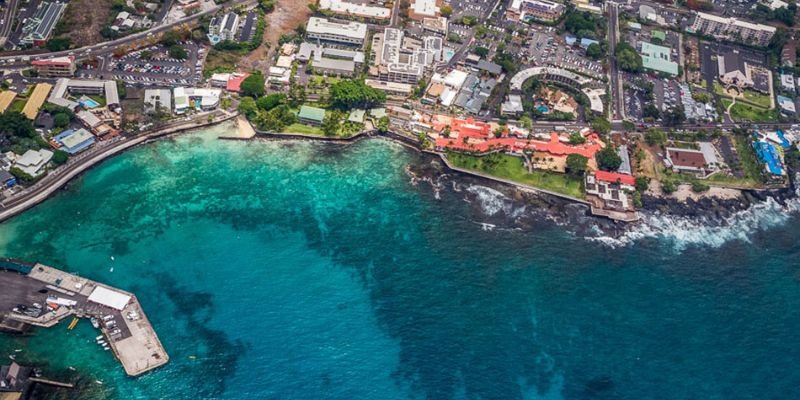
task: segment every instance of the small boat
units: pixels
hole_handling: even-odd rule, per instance
[[[111,267],[110,268],[109,272],[114,272],[114,267],[113,266]]]
[[[98,344],[104,346],[106,346],[106,343],[108,343],[104,340],[101,340],[97,341]]]
[[[114,258],[116,257],[112,256],[109,258],[113,261],[116,259]]]
[[[9,355],[9,357],[11,360],[15,360],[16,358],[16,356],[14,355]]]
[[[90,320],[92,325],[95,329],[99,329],[99,323],[97,319],[98,318],[92,317]]]
[[[15,349],[14,351],[17,353],[21,352],[24,350],[22,349]]]
[[[72,371],[75,371],[76,369],[74,367],[70,366],[67,368]]]
[[[103,335],[99,335],[96,337],[96,341],[102,340],[103,339]]]
[[[100,385],[103,385],[103,382],[99,380],[96,380],[95,382]]]

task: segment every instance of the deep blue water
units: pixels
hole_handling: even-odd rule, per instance
[[[111,160],[74,183],[70,189],[0,227],[0,254],[61,267],[136,293],[171,357],[169,365],[139,378],[127,378],[113,357],[93,344],[94,333],[86,321],[70,334],[62,325],[27,338],[0,337],[0,354],[22,348],[18,361],[44,364],[45,375],[83,375],[83,398],[114,399],[673,399],[785,399],[798,397],[800,352],[796,340],[800,327],[800,250],[798,217],[774,208],[739,219],[728,229],[709,229],[663,222],[657,232],[644,228],[627,246],[615,247],[574,234],[569,227],[547,222],[519,226],[508,214],[535,212],[490,189],[466,184],[436,194],[427,183],[412,184],[404,168],[432,161],[392,143],[374,139],[345,147],[312,143],[219,141],[211,130],[141,147]],[[485,230],[489,218],[497,227]]]

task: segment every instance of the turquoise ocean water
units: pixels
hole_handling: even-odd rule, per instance
[[[346,146],[293,142],[235,142],[215,140],[220,127],[141,147],[106,162],[82,177],[62,193],[0,227],[0,254],[57,266],[136,293],[171,357],[169,365],[139,378],[127,378],[112,356],[93,343],[95,333],[87,321],[69,334],[63,325],[24,338],[0,336],[0,356],[19,350],[18,361],[44,366],[45,373],[58,378],[81,374],[82,399],[782,399],[800,397],[800,352],[796,340],[800,327],[800,229],[797,216],[775,207],[737,217],[731,227],[710,230],[656,218],[627,239],[627,246],[609,246],[609,240],[587,240],[565,226],[544,222],[520,228],[510,216],[507,224],[497,223],[503,215],[527,212],[524,206],[512,206],[493,189],[472,186],[437,192],[425,183],[411,183],[405,167],[432,161],[383,139]],[[494,230],[482,223],[491,218]]]

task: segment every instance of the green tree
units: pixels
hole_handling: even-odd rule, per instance
[[[603,50],[601,46],[597,43],[592,43],[587,47],[586,52],[587,57],[592,58],[590,59],[598,60],[604,57],[605,55]]]
[[[339,130],[341,123],[343,119],[343,113],[337,110],[327,111],[325,116],[321,125],[321,129],[326,136],[335,136]]]
[[[581,134],[577,132],[570,134],[569,139],[570,144],[575,145],[577,145],[586,143],[586,138]]]
[[[384,133],[388,132],[390,125],[390,121],[388,117],[386,116],[382,116],[377,122],[376,127],[379,132]]]
[[[242,95],[251,97],[256,98],[263,96],[265,92],[265,81],[263,75],[259,72],[257,72],[252,74],[243,80],[240,86]]]
[[[153,56],[152,52],[148,50],[144,50],[140,53],[139,58],[142,60],[151,60]]]
[[[649,118],[656,119],[660,118],[661,114],[659,110],[656,105],[651,102],[651,103],[646,104],[644,108],[643,109],[643,114],[645,118]]]
[[[596,132],[604,135],[608,134],[611,130],[611,125],[609,121],[605,118],[601,117],[596,117],[591,123],[592,129]]]
[[[71,44],[71,40],[66,37],[58,37],[50,39],[46,44],[46,48],[50,51],[53,52],[66,50],[70,48]]]
[[[530,130],[533,128],[533,120],[527,115],[522,115],[524,116],[520,117],[519,122],[520,126],[525,129]]]
[[[700,181],[693,181],[692,184],[692,190],[697,193],[699,193],[707,191],[710,189],[709,185]]]
[[[256,101],[257,107],[263,110],[269,111],[278,106],[286,103],[287,99],[286,95],[282,93],[273,93],[266,96],[260,98]]]
[[[448,18],[452,15],[453,10],[451,6],[446,4],[445,4],[440,7],[440,12],[441,16]]]
[[[70,117],[68,114],[64,113],[59,113],[54,115],[54,124],[55,126],[60,128],[64,128],[68,126],[70,122]]]
[[[566,170],[569,175],[576,177],[583,177],[587,169],[588,162],[587,158],[581,155],[577,154],[571,154],[567,156],[566,163]]]
[[[348,79],[337,82],[330,87],[329,92],[329,98],[332,105],[337,108],[343,110],[348,110],[354,108],[366,108],[380,104],[385,102],[386,97],[383,91],[369,87],[363,81]]]
[[[622,160],[612,145],[607,145],[602,149],[595,154],[595,158],[600,169],[606,171],[615,171],[621,166]]]
[[[182,39],[181,33],[177,31],[168,31],[163,34],[161,41],[162,44],[168,47],[175,45]]]
[[[170,46],[168,51],[171,58],[184,60],[189,57],[185,49],[180,45],[177,44],[175,45]]]
[[[52,157],[51,161],[56,165],[61,165],[67,162],[69,155],[67,152],[60,150],[55,150]]]
[[[649,178],[643,176],[639,176],[635,178],[635,187],[638,192],[644,192],[648,189],[649,185]]]
[[[256,115],[258,111],[258,107],[255,100],[252,97],[246,96],[241,99],[238,108],[239,112],[247,117],[247,118],[252,120]]]
[[[662,181],[661,186],[663,192],[667,194],[669,194],[674,193],[677,189],[676,183],[671,180],[664,180],[666,181]]]
[[[641,72],[643,68],[642,59],[633,47],[626,43],[622,42],[618,44],[618,45],[615,51],[618,67],[621,69],[628,72]]]
[[[651,146],[662,146],[666,143],[667,137],[665,133],[661,130],[656,128],[652,128],[645,133],[644,137],[647,144]]]
[[[489,53],[489,49],[485,47],[480,46],[473,48],[473,53],[481,57],[482,58],[486,57]]]

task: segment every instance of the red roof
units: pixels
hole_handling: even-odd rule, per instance
[[[61,66],[69,66],[74,60],[74,56],[69,56],[65,57],[61,57],[43,60],[33,60],[30,64],[37,66],[46,66],[50,65]]]
[[[596,179],[602,181],[616,183],[618,182],[626,185],[635,186],[635,179],[633,176],[619,173],[602,171],[596,171],[595,174]]]
[[[250,74],[243,73],[241,74],[232,74],[227,82],[226,89],[229,91],[236,91],[236,92],[240,91],[240,87],[243,80],[247,78]]]

